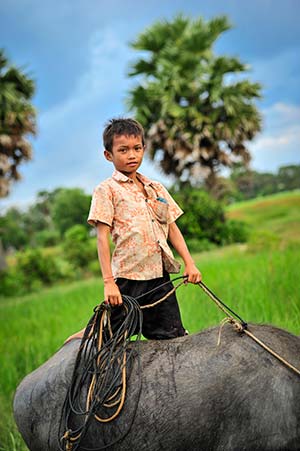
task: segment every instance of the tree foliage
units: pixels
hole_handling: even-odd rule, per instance
[[[65,234],[63,246],[65,256],[70,263],[72,263],[75,267],[84,268],[88,267],[89,262],[93,261],[97,259],[97,253],[95,243],[90,240],[88,232],[86,228],[82,225],[78,224],[71,227]]]
[[[233,170],[230,177],[236,188],[235,199],[249,199],[279,192],[292,190],[300,188],[300,165],[288,165],[280,167],[277,173],[259,172],[239,166]]]
[[[4,215],[0,217],[0,229],[3,246],[5,250],[8,250],[9,248],[20,249],[24,247],[28,242],[28,235],[25,230],[23,218],[24,218],[24,214],[15,207],[11,207]]]
[[[34,135],[36,132],[36,114],[34,108],[31,103],[35,88],[34,81],[20,69],[10,65],[8,60],[5,56],[4,51],[0,49],[0,197],[6,197],[9,193],[11,182],[20,179],[20,174],[18,168],[21,163],[26,160],[30,160],[32,156],[32,148],[30,142],[26,139],[27,135]]]
[[[211,244],[218,245],[228,244],[236,242],[244,242],[247,240],[248,232],[244,223],[236,221],[230,221],[226,220],[224,209],[222,204],[218,201],[213,199],[206,191],[193,188],[185,189],[173,193],[175,200],[184,207],[186,213],[179,218],[177,222],[190,248],[193,252],[211,248]]]
[[[87,220],[91,200],[91,196],[84,193],[83,189],[77,188],[63,188],[58,191],[55,197],[52,209],[52,215],[53,221],[56,227],[62,235],[73,226],[77,224],[83,225],[88,229]]]
[[[159,163],[164,173],[171,175],[180,182],[186,181],[192,185],[200,185],[204,180],[209,188],[213,187],[219,168],[229,166],[234,162],[249,163],[250,155],[245,143],[252,139],[261,127],[261,118],[254,102],[260,96],[261,86],[246,79],[244,75],[247,68],[237,57],[218,56],[213,53],[213,46],[222,33],[230,29],[230,25],[226,17],[218,17],[205,22],[201,17],[193,20],[179,14],[174,20],[157,22],[140,34],[131,46],[146,55],[133,64],[129,76],[138,77],[138,83],[129,93],[127,101],[130,108],[146,129],[148,154],[151,158]]]
[[[0,230],[3,241],[3,246],[5,250],[20,250],[29,247],[35,247],[53,245],[57,244],[61,241],[64,234],[71,227],[78,224],[83,225],[87,231],[89,227],[86,222],[91,200],[91,196],[87,194],[80,188],[58,188],[50,192],[46,191],[42,191],[37,194],[36,202],[30,206],[25,211],[21,211],[14,207],[9,208],[4,215],[0,216]]]

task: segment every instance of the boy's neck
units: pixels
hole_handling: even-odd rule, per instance
[[[146,197],[148,197],[147,191],[145,190],[144,183],[139,179],[136,171],[131,173],[124,172],[122,171],[118,171],[120,172],[124,175],[131,179],[143,194]]]
[[[121,172],[122,174],[136,182],[138,180],[137,173],[136,171],[132,173],[122,172]]]

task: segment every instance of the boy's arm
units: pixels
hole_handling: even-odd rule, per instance
[[[122,304],[122,299],[121,294],[112,274],[110,249],[109,242],[110,227],[104,223],[98,222],[96,227],[97,231],[97,244],[98,256],[103,278],[104,284],[104,299],[112,305],[118,305]]]
[[[184,275],[188,277],[188,282],[194,283],[198,283],[201,281],[202,277],[201,273],[196,266],[192,258],[185,242],[184,238],[175,222],[169,224],[169,231],[168,238],[170,242],[174,248],[176,250],[183,260],[185,265]]]
[[[112,273],[111,266],[111,262],[109,242],[109,237],[110,229],[108,225],[98,222],[96,228],[97,226],[97,243],[98,255],[102,273],[104,282],[104,299],[112,305],[117,305],[122,304],[122,298],[119,289],[114,280]],[[70,336],[65,340],[64,344],[65,344],[74,339],[77,338],[81,339],[84,334],[85,328]]]

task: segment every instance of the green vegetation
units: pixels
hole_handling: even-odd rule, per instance
[[[300,216],[299,212],[300,192],[292,192],[241,203],[228,207],[227,216],[245,220],[249,224],[252,236],[249,244],[232,245],[193,255],[203,274],[204,282],[225,302],[242,316],[247,322],[270,323],[288,330],[299,335],[300,325],[300,281],[298,276],[300,241]],[[93,307],[102,300],[103,287],[100,277],[87,280],[72,282],[68,285],[58,285],[26,296],[0,299],[1,328],[0,333],[0,350],[3,362],[0,368],[1,387],[0,400],[0,449],[7,451],[23,451],[27,450],[18,433],[11,414],[11,404],[15,388],[24,376],[40,365],[54,353],[68,336],[83,327],[91,316]],[[192,334],[209,326],[219,324],[224,315],[198,286],[189,285],[180,288],[178,292],[184,324]],[[259,236],[264,240],[258,241]],[[274,242],[274,234],[277,238]]]
[[[47,289],[27,296],[1,299],[0,304],[1,329],[0,346],[1,361],[0,374],[1,385],[0,402],[1,407],[0,422],[0,450],[12,451],[12,444],[10,433],[14,436],[16,443],[16,451],[27,450],[17,432],[11,413],[12,395],[19,381],[27,374],[37,367],[59,348],[67,337],[84,326],[91,315],[93,307],[101,301],[102,286],[100,280],[92,280],[88,281],[74,282],[68,286],[59,286]]]
[[[245,221],[250,227],[251,233],[251,240],[253,243],[264,240],[264,246],[268,246],[273,242],[284,244],[293,241],[300,243],[300,233],[299,229],[300,219],[300,191],[296,190],[291,192],[280,193],[231,205],[227,207],[227,216],[232,219]]]
[[[49,286],[63,280],[67,282],[94,275],[96,266],[99,275],[99,265],[97,259],[97,253],[91,227],[87,224],[86,219],[92,197],[84,193],[82,189],[76,188],[58,188],[50,192],[45,191],[38,193],[36,202],[23,212],[11,207],[0,219],[0,227],[3,247],[6,252],[6,262],[0,268],[0,280],[1,290],[6,296],[21,295],[38,289],[43,285]]]
[[[231,189],[231,195],[237,200],[257,198],[259,196],[264,196],[279,192],[294,190],[300,188],[300,165],[289,165],[280,167],[276,173],[261,173],[239,165],[234,167],[230,176],[230,180],[232,184]]]
[[[0,270],[0,282],[2,293],[7,296],[22,295],[40,289],[42,285],[49,286],[61,281],[69,282],[73,280],[99,275],[99,266],[95,242],[94,231],[86,222],[87,213],[92,198],[79,189],[64,189],[60,188],[50,192],[45,191],[38,194],[36,203],[25,212],[21,212],[13,208],[8,210],[4,216],[0,218],[0,229],[3,233],[3,245],[8,255],[7,266]],[[178,203],[185,206],[186,214],[179,220],[179,224],[187,240],[191,250],[207,250],[217,245],[222,245],[247,241],[247,232],[241,221],[226,220],[223,206],[220,201],[214,200],[206,191],[186,188],[180,192],[175,192],[174,196]]]
[[[300,287],[300,283],[298,279],[299,247],[288,246],[285,250],[250,252],[243,246],[230,246],[223,250],[216,250],[196,256],[196,260],[203,274],[203,280],[210,287],[212,291],[241,316],[246,322],[270,323],[289,330],[294,333],[299,334],[300,326],[300,305],[298,291]],[[211,325],[218,324],[224,315],[219,311],[215,305],[204,293],[200,294],[196,287],[188,286],[188,293],[182,297],[181,304],[186,327],[192,332],[205,328]]]
[[[220,202],[214,199],[204,190],[190,189],[186,188],[172,193],[177,203],[183,206],[186,213],[179,218],[177,223],[186,240],[191,252],[198,251],[208,250],[218,245],[232,244],[237,242],[241,243],[246,241],[248,234],[246,224],[239,220],[228,219],[226,218],[223,206]]]
[[[84,226],[86,230],[90,230],[90,226],[86,223],[86,219],[91,200],[91,196],[85,193],[82,189],[76,188],[57,188],[50,192],[46,191],[39,192],[33,205],[29,206],[25,211],[21,211],[13,207],[9,208],[4,214],[0,216],[0,228],[2,236],[2,243],[5,251],[23,250],[28,247],[47,246],[52,246],[61,242],[66,231],[74,225],[79,225]]]

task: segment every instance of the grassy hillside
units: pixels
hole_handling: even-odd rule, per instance
[[[194,258],[202,272],[204,281],[219,297],[242,316],[247,322],[271,323],[300,335],[300,304],[299,300],[300,282],[298,275],[299,270],[300,230],[300,192],[293,192],[233,205],[228,208],[228,216],[245,220],[251,229],[251,239],[248,245],[236,245],[195,255]],[[93,307],[102,300],[103,287],[102,281],[98,278],[55,287],[22,297],[14,298],[0,299],[0,350],[2,363],[0,367],[1,390],[0,395],[0,449],[6,451],[23,451],[27,450],[16,430],[11,413],[11,404],[14,391],[21,379],[53,354],[61,345],[67,336],[83,327],[91,316]],[[178,293],[184,325],[192,333],[212,325],[219,324],[224,316],[198,286],[188,285],[179,289]]]
[[[262,232],[264,233],[268,232],[272,236],[283,242],[289,242],[293,241],[300,242],[300,191],[296,190],[292,192],[286,192],[234,204],[227,208],[227,213],[228,217],[245,221],[250,226],[252,233],[257,235]]]

